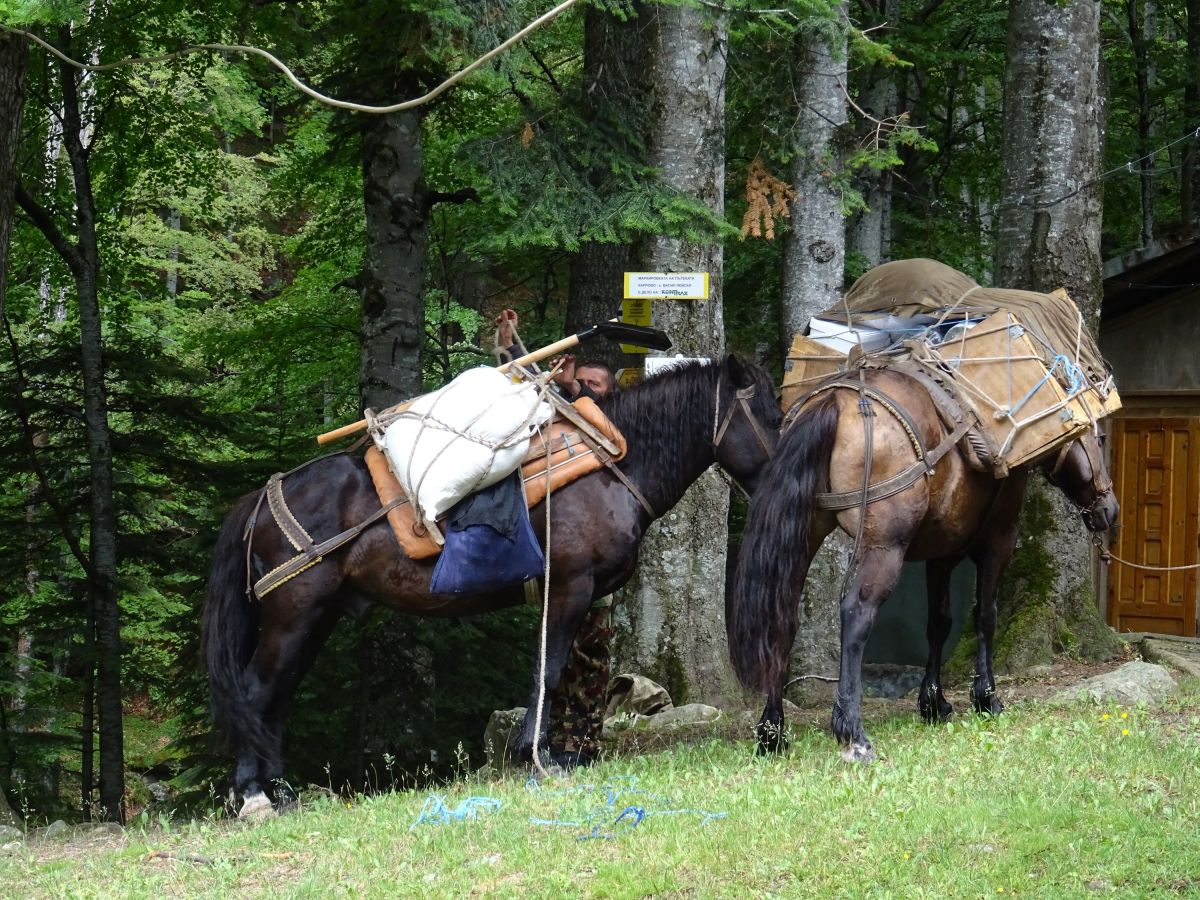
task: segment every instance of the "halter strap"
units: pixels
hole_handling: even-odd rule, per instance
[[[723,374],[719,372],[714,397],[714,426],[711,444],[715,454],[719,448],[732,421],[734,414],[738,408],[743,409],[762,448],[769,459],[773,458],[774,452],[769,443],[760,424],[750,408],[749,401],[756,396],[757,386],[753,385],[735,390],[735,401],[728,406],[723,421],[720,417],[720,391]]]

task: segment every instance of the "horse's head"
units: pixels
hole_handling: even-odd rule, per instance
[[[745,491],[752,493],[756,488],[762,471],[773,455],[778,441],[782,414],[775,400],[773,384],[768,374],[758,366],[731,354],[720,362],[715,394],[712,440],[716,460]]]
[[[1086,433],[1083,437],[1066,444],[1043,464],[1043,469],[1049,481],[1061,490],[1079,510],[1085,526],[1092,532],[1101,532],[1113,526],[1120,510],[1113,489],[1113,483],[1105,465],[1099,440],[1092,433]]]

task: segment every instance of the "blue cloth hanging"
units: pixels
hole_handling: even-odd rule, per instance
[[[545,558],[531,525],[525,504],[518,470],[503,480],[462,500],[449,511],[444,547],[435,566],[430,591],[434,593],[449,594],[481,593],[541,576],[544,570]]]

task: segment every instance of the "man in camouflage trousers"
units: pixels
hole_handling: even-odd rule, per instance
[[[603,724],[610,673],[610,646],[613,635],[611,617],[612,597],[605,597],[596,601],[586,614],[574,641],[557,690],[552,698],[549,719],[549,749],[553,760],[570,765],[588,765],[597,759],[601,752],[600,740]]]
[[[594,602],[581,623],[551,703],[548,724],[549,750],[552,761],[569,766],[592,764],[601,754],[600,742],[610,674],[610,646],[613,635],[611,615],[612,597],[604,597]],[[615,377],[603,363],[586,363],[577,367],[573,357],[566,357],[557,382],[571,401],[582,395],[600,402],[615,391]],[[515,311],[506,309],[497,318],[496,346],[501,356],[511,358],[525,353],[516,336],[517,318]]]

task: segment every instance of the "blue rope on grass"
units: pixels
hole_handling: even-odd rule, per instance
[[[531,817],[531,824],[549,827],[591,828],[586,832],[577,836],[578,841],[598,839],[613,840],[622,833],[636,827],[652,816],[683,815],[695,815],[700,817],[700,824],[705,825],[714,820],[726,818],[727,813],[687,808],[656,810],[646,808],[648,800],[671,805],[669,798],[636,788],[637,779],[633,776],[624,776],[614,780],[619,783],[600,786],[588,784],[561,789],[544,789],[532,776],[526,783],[526,789],[531,793],[568,798],[587,796],[603,792],[603,803],[574,818],[548,818]],[[637,803],[626,802],[625,797],[637,797]]]
[[[476,796],[467,797],[453,809],[446,805],[446,799],[443,795],[431,794],[427,798],[417,818],[410,827],[411,831],[421,824],[443,825],[453,821],[475,818],[481,814],[494,811],[500,808],[502,804],[500,800],[488,797]]]

